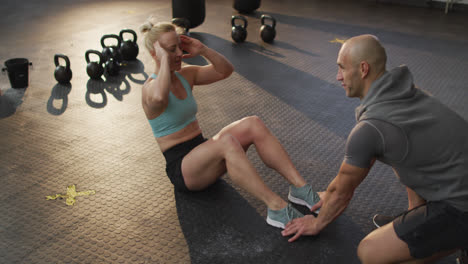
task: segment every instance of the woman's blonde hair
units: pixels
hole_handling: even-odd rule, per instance
[[[140,32],[144,34],[144,43],[147,50],[152,54],[154,53],[154,47],[153,45],[159,38],[163,33],[175,31],[177,33],[181,32],[180,31],[176,26],[170,23],[166,22],[161,22],[154,24],[153,25],[152,18],[151,16],[144,24],[140,26]]]

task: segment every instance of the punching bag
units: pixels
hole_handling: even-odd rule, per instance
[[[200,25],[204,22],[205,16],[205,0],[172,0],[172,15],[173,19],[176,18],[186,18],[189,22],[189,28],[194,28]]]
[[[250,13],[251,13],[260,7],[260,0],[234,0],[233,6],[238,12],[247,14]]]

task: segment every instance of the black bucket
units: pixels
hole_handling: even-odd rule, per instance
[[[8,71],[8,74],[9,78],[12,88],[25,88],[28,86],[29,76],[29,65],[33,64],[27,60],[29,59],[21,58],[13,58],[15,59],[10,59],[8,60],[4,63],[6,67],[1,70],[4,71]]]

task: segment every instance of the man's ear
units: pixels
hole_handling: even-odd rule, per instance
[[[368,76],[370,70],[370,66],[368,62],[364,61],[361,61],[359,67],[360,72],[361,76],[362,79],[363,77],[363,79],[367,76]]]

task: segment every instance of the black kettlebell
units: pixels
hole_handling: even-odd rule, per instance
[[[119,74],[120,69],[120,65],[114,58],[110,58],[105,64],[105,71],[108,75],[113,76],[115,76]]]
[[[241,42],[245,41],[245,40],[247,36],[247,31],[246,29],[248,24],[246,18],[242,16],[232,16],[231,22],[232,26],[232,29],[231,36],[234,41],[238,43]],[[234,21],[238,19],[243,21],[243,25],[236,25]]]
[[[103,61],[106,61],[110,59],[110,58],[114,58],[116,61],[120,62],[121,60],[120,48],[122,40],[121,39],[118,35],[114,34],[106,34],[108,35],[103,35],[101,39],[101,45],[103,49],[102,52],[102,57]],[[112,38],[117,40],[117,45],[107,46],[106,47],[105,41],[106,39],[110,39]]]
[[[274,39],[276,35],[275,25],[276,27],[276,21],[272,16],[268,15],[262,15],[261,18],[261,23],[262,25],[260,29],[260,33],[261,39],[265,42],[269,43],[273,42]],[[272,25],[265,24],[265,19],[267,19],[271,20]]]
[[[54,62],[56,66],[56,68],[54,72],[55,79],[61,84],[68,84],[72,78],[72,72],[70,68],[70,62],[69,58],[65,55],[61,54],[55,54],[54,58]],[[65,60],[65,66],[61,66],[59,63],[59,58],[61,58]]]
[[[91,79],[101,79],[102,74],[104,73],[104,69],[102,65],[102,53],[96,50],[89,50],[85,52],[85,57],[87,64],[88,62],[86,70]],[[99,59],[99,61],[98,62],[94,61],[90,61],[89,54],[94,54],[98,55]]]
[[[134,30],[128,29],[124,29],[120,31],[119,36],[122,42],[120,46],[120,53],[122,57],[123,60],[127,61],[134,60],[136,59],[139,52],[139,48],[137,44],[137,35]],[[125,33],[129,33],[133,35],[133,39],[123,40],[123,34]]]
[[[190,21],[186,18],[173,18],[172,20],[172,24],[173,24],[183,29],[184,29],[184,35],[189,35],[190,23]]]

